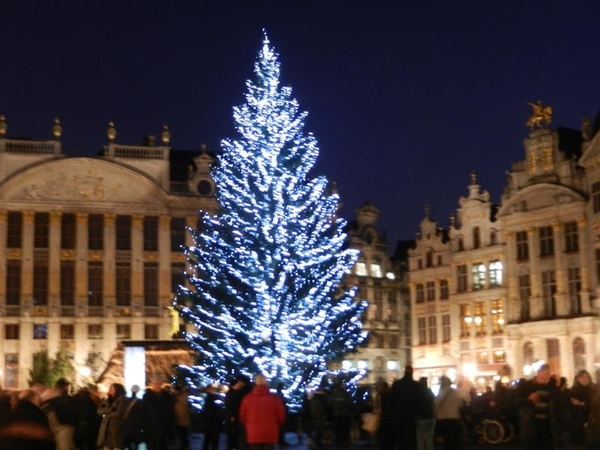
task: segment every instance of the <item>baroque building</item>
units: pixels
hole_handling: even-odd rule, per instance
[[[524,141],[525,158],[513,164],[499,205],[492,204],[488,191],[482,191],[473,173],[467,196],[460,198],[456,216],[451,217],[449,229],[443,230],[425,214],[415,245],[408,255],[413,341],[413,363],[419,375],[426,376],[435,384],[441,375],[467,379],[479,389],[499,379],[512,379],[530,376],[539,363],[547,362],[555,374],[572,379],[578,370],[585,369],[596,374],[600,361],[596,357],[600,343],[600,324],[598,305],[600,266],[600,141],[597,130],[589,130],[589,121],[581,131],[559,128],[553,130],[544,126],[549,124],[551,109],[544,108],[544,118],[536,108],[530,121],[531,131]]]
[[[356,219],[349,224],[348,234],[350,246],[360,251],[359,259],[346,281],[358,287],[357,299],[366,300],[369,304],[364,321],[364,330],[370,332],[366,346],[354,354],[347,356],[343,363],[347,369],[353,368],[365,370],[367,374],[363,382],[373,384],[380,378],[390,382],[401,377],[404,367],[410,360],[411,343],[410,338],[410,305],[405,287],[406,270],[391,259],[388,254],[388,242],[385,234],[378,230],[377,223],[380,211],[370,204],[366,203],[356,210]]]
[[[173,151],[170,146],[170,134],[165,125],[159,146],[150,137],[145,145],[120,145],[115,142],[116,130],[112,122],[107,130],[108,142],[98,157],[68,157],[62,153],[60,138],[63,131],[57,119],[53,129],[54,140],[38,141],[7,138],[7,123],[2,116],[0,123],[0,360],[1,384],[10,389],[26,387],[34,353],[45,349],[52,357],[60,348],[68,351],[80,382],[98,376],[120,340],[169,340],[179,332],[179,319],[168,310],[176,286],[183,283],[186,262],[180,246],[190,243],[186,227],[196,227],[199,210],[216,211],[214,188],[209,172],[213,157],[205,152]]]

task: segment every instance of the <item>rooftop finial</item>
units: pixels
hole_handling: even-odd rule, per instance
[[[477,184],[477,175],[475,171],[472,171],[470,174],[471,184],[473,185]]]
[[[115,138],[116,138],[117,132],[113,121],[109,121],[108,125],[107,134],[107,135],[109,142],[114,142]]]
[[[55,139],[58,140],[61,138],[63,129],[60,123],[60,119],[58,117],[54,119],[54,124],[52,128],[52,133]]]
[[[6,134],[7,130],[7,126],[6,119],[4,115],[0,115],[0,138],[4,138]]]
[[[166,124],[163,125],[163,130],[161,134],[161,139],[164,145],[169,145],[171,138],[171,134],[168,128],[168,125]]]
[[[424,209],[425,213],[425,218],[429,219],[430,217],[430,205],[428,204],[426,204]]]

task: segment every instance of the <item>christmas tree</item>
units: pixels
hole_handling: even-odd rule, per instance
[[[264,373],[273,383],[282,383],[288,399],[299,400],[304,391],[328,373],[330,363],[356,348],[365,338],[362,328],[361,317],[367,305],[354,299],[356,287],[343,287],[343,278],[355,263],[358,253],[347,246],[344,220],[337,216],[339,197],[325,177],[309,176],[319,152],[316,138],[303,130],[307,112],[300,113],[297,101],[291,98],[291,87],[280,87],[280,62],[266,35],[254,66],[255,80],[247,81],[246,103],[233,109],[239,139],[222,141],[222,151],[213,170],[220,210],[216,215],[201,214],[197,231],[192,229],[193,245],[186,249],[186,256],[195,273],[189,277],[190,289],[181,287],[175,299],[175,306],[186,321],[194,325],[197,332],[186,334],[186,339],[199,354],[197,365],[184,370],[190,382],[196,385],[226,381],[234,375]]]

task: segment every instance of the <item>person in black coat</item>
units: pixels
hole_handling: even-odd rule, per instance
[[[80,390],[75,397],[77,413],[77,423],[75,429],[75,447],[79,449],[87,449],[92,450],[96,448],[96,443],[101,421],[101,417],[97,413],[97,408],[99,404],[99,399],[96,390],[92,391],[91,387],[85,387]]]
[[[169,439],[174,433],[175,424],[174,419],[174,405],[173,398],[169,391],[162,388],[160,381],[153,383],[152,388],[147,390],[143,397],[144,437],[148,450],[163,450],[167,448]]]
[[[143,441],[143,400],[137,397],[140,387],[137,385],[133,385],[131,389],[131,397],[127,398],[123,420],[123,429],[125,449],[130,450],[137,450]]]
[[[552,382],[549,364],[543,364],[538,370],[535,377],[522,383],[518,389],[518,402],[520,413],[520,433],[523,449],[528,450],[552,450],[557,439],[558,430],[557,415],[558,393],[556,383]]]
[[[396,444],[403,450],[414,450],[416,445],[416,420],[417,408],[409,406],[418,404],[421,388],[418,382],[413,379],[413,367],[406,364],[404,377],[392,383],[391,392],[395,408],[395,414],[397,430],[397,440]]]
[[[417,418],[416,422],[417,426],[416,430],[417,436],[417,450],[434,450],[435,416],[434,408],[435,402],[435,395],[429,387],[427,377],[422,377],[418,380],[421,387],[421,391],[419,397],[419,402],[417,406]]]
[[[204,440],[202,450],[219,450],[219,436],[222,428],[223,420],[223,415],[218,403],[217,385],[210,385],[205,388],[205,400],[202,412],[202,424],[204,432]]]
[[[239,375],[231,385],[229,390],[226,395],[225,400],[225,411],[228,440],[227,445],[229,450],[242,450],[246,447],[244,429],[239,419],[239,411],[242,399],[246,395],[253,389],[249,377],[243,375]]]

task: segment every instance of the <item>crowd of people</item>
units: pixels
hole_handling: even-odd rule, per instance
[[[349,404],[350,398],[346,392],[344,403],[334,399],[343,396],[340,386],[322,385],[306,399],[303,414],[311,444],[318,448],[325,446],[323,435],[328,424],[335,424],[337,448],[344,448],[348,441],[348,429],[351,423],[359,423],[381,450],[433,450],[437,442],[447,450],[459,450],[467,442],[480,443],[481,424],[492,420],[515,431],[515,443],[526,450],[548,450],[552,449],[577,450],[600,448],[600,391],[587,370],[578,371],[570,387],[565,378],[553,376],[548,365],[542,364],[533,378],[507,383],[498,382],[481,393],[466,383],[456,386],[453,380],[445,376],[441,377],[437,395],[429,388],[427,378],[414,379],[412,366],[406,366],[404,376],[390,385],[382,379],[377,382],[371,400],[363,405]]]
[[[315,391],[306,394],[298,418],[299,433],[306,433],[311,447],[319,448],[332,444],[339,450],[347,450],[351,442],[351,428],[358,423],[374,444],[384,450],[433,450],[436,439],[442,442],[445,450],[459,450],[479,420],[496,420],[510,423],[516,432],[521,446],[526,450],[583,450],[600,448],[600,393],[589,372],[581,369],[569,387],[566,379],[553,376],[548,365],[543,364],[532,379],[505,384],[499,382],[482,393],[458,387],[446,376],[441,377],[439,390],[435,396],[424,377],[414,381],[412,366],[406,366],[404,376],[391,384],[379,379],[369,400],[360,403],[340,380],[325,379]],[[84,388],[73,394],[67,381],[61,378],[51,390],[35,385],[28,389],[16,392],[0,391],[0,448],[4,450],[54,449],[59,450],[137,450],[143,441],[149,450],[163,450],[177,445],[179,449],[189,449],[189,434],[192,418],[187,389],[156,382],[141,394],[139,387],[133,386],[129,397],[123,385],[114,382],[103,397],[94,387]],[[246,375],[237,376],[224,390],[213,384],[203,390],[204,404],[200,415],[201,431],[204,435],[203,450],[219,450],[221,434],[226,434],[228,450],[271,450],[276,446],[285,447],[284,426],[288,414],[281,384],[272,392],[265,376],[257,374],[252,382]],[[326,439],[327,431],[334,436]]]
[[[4,450],[74,450],[110,450],[117,449],[137,450],[143,442],[148,450],[165,450],[173,441],[177,441],[180,449],[185,450],[189,448],[188,433],[191,422],[191,413],[186,388],[174,388],[170,385],[157,382],[147,388],[139,398],[139,386],[132,386],[130,397],[126,395],[126,388],[120,383],[111,384],[106,395],[102,395],[95,386],[83,388],[71,394],[69,382],[61,378],[51,390],[39,385],[20,391],[0,391],[0,448]]]

